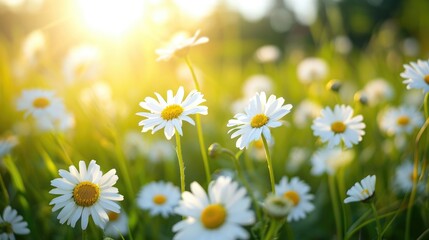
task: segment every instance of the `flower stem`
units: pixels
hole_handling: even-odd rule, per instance
[[[181,186],[181,192],[183,193],[185,190],[185,180],[184,165],[184,161],[183,161],[181,145],[180,136],[176,129],[175,135],[176,137],[176,151],[178,159],[179,165],[180,178]]]
[[[374,202],[371,202],[371,206],[374,216],[376,220],[377,230],[377,239],[380,240],[382,239],[382,231],[380,222],[379,218]]]
[[[205,145],[200,116],[199,114],[196,114],[196,124],[198,137],[199,141],[200,149],[203,160],[206,177],[207,184],[209,183],[211,179],[210,168],[208,160],[208,158],[206,150],[206,145]],[[191,72],[194,83],[196,90],[200,92],[200,89],[198,81],[193,67],[188,57],[186,55],[185,60],[187,65]]]
[[[272,165],[272,161],[269,149],[269,145],[268,145],[267,141],[263,135],[262,134],[262,138],[264,145],[264,147],[266,155],[268,168],[270,179],[272,191],[273,194],[276,194],[275,187],[275,181],[273,169]]]
[[[340,240],[343,238],[342,234],[341,217],[340,210],[338,202],[337,189],[336,190],[335,180],[334,176],[329,175],[328,177],[330,194],[335,220],[337,235],[337,239]]]
[[[6,204],[9,204],[9,197],[8,193],[7,188],[1,175],[0,176],[0,184],[3,192],[4,198]]]
[[[264,240],[269,240],[276,239],[275,237],[278,231],[279,230],[283,223],[283,221],[277,220],[272,220],[271,223],[270,227],[267,233],[264,238]]]

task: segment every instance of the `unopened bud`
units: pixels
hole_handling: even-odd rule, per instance
[[[341,90],[342,84],[339,80],[337,80],[333,79],[335,80],[330,80],[327,84],[326,86],[327,90],[333,91],[334,92],[339,92],[340,88]]]
[[[286,217],[290,212],[293,207],[293,202],[283,196],[269,195],[264,201],[263,206],[264,210],[268,216],[276,219],[280,219]]]
[[[357,102],[359,102],[363,105],[368,105],[368,98],[364,92],[360,91],[358,92],[356,92],[354,96],[354,100]]]
[[[214,158],[218,157],[221,153],[222,151],[222,147],[221,145],[217,143],[214,143],[210,145],[208,149],[208,153],[209,157]]]

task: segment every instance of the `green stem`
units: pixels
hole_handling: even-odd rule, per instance
[[[196,114],[196,124],[198,137],[199,141],[200,149],[203,160],[206,177],[207,184],[209,183],[211,179],[210,168],[207,154],[206,149],[206,145],[205,145],[200,116],[199,114]],[[199,85],[194,69],[188,57],[186,55],[185,60],[187,65],[191,72],[194,83],[196,90],[200,92],[200,88]]]
[[[0,184],[3,192],[4,198],[6,204],[9,204],[9,196],[6,185],[5,184],[1,175],[0,176]]]
[[[351,231],[349,231],[346,235],[345,239],[349,239],[355,232],[367,225],[375,221],[377,221],[373,218],[364,222],[355,228]],[[396,212],[397,211],[393,211],[379,216],[379,219],[381,219],[395,214]]]
[[[273,194],[276,194],[275,187],[275,181],[273,169],[272,165],[272,161],[269,149],[269,145],[268,145],[267,141],[263,135],[262,134],[262,138],[264,145],[264,147],[266,155],[268,168],[270,179],[272,191]]]
[[[224,153],[231,157],[234,163],[235,167],[237,171],[237,174],[240,180],[243,184],[250,196],[254,206],[258,221],[259,220],[263,219],[262,218],[258,202],[257,201],[251,188],[248,183],[244,177],[242,168],[241,167],[239,162],[239,158],[241,154],[243,151],[242,150],[238,152],[238,153],[234,155],[229,149],[223,148],[221,153]]]
[[[372,210],[375,218],[376,219],[377,231],[377,239],[380,240],[382,239],[382,233],[381,226],[379,218],[374,202],[372,202],[371,205]]]
[[[419,131],[416,137],[415,144],[414,160],[413,175],[412,173],[413,179],[413,184],[407,211],[406,220],[405,239],[408,240],[410,239],[410,227],[411,219],[412,207],[414,203],[416,195],[418,176],[418,172],[419,158],[418,154],[419,148],[419,143],[422,136],[424,132],[427,128],[429,124],[429,118],[427,118],[424,124]],[[425,101],[425,106],[427,105]]]
[[[86,230],[82,230],[82,240],[86,240],[87,238]]]
[[[183,193],[185,190],[185,178],[184,165],[184,161],[183,161],[181,145],[180,136],[176,129],[175,135],[176,137],[176,151],[178,159],[179,165],[180,178],[181,186],[181,192]]]
[[[428,235],[429,235],[429,228],[425,230],[417,239],[417,240],[421,240],[425,239],[425,236]]]
[[[264,240],[270,240],[275,239],[275,237],[278,231],[282,225],[283,221],[277,220],[272,220],[270,227],[267,233],[264,238]]]
[[[337,190],[335,184],[335,177],[331,175],[328,176],[330,195],[332,204],[335,220],[337,235],[337,239],[340,240],[341,240],[343,236],[342,235],[341,216],[340,209],[338,202]]]

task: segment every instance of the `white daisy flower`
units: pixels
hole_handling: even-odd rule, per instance
[[[59,115],[54,118],[46,117],[40,117],[36,119],[36,125],[39,130],[44,131],[58,131],[63,132],[70,129],[74,127],[75,123],[75,119],[73,114],[64,111],[64,112],[57,114]]]
[[[293,177],[289,182],[288,179],[285,175],[280,181],[278,185],[275,186],[276,191],[276,195],[285,197],[293,203],[293,207],[287,217],[287,222],[297,221],[305,218],[308,213],[314,210],[314,205],[310,202],[315,197],[310,193],[310,187],[304,182],[297,177]]]
[[[303,128],[308,126],[319,114],[322,108],[319,104],[313,101],[306,99],[299,104],[294,112],[293,116],[294,124],[299,128]]]
[[[348,197],[344,200],[344,203],[357,202],[361,201],[365,201],[372,197],[373,196],[375,191],[376,177],[375,175],[372,176],[368,175],[367,177],[363,179],[359,182],[355,183],[355,185],[347,191],[347,193]]]
[[[4,209],[3,213],[0,217],[0,239],[3,240],[15,240],[15,234],[20,235],[25,235],[30,233],[30,230],[28,228],[28,222],[24,221],[22,216],[18,214],[16,210],[11,208],[12,207],[8,206]]]
[[[200,114],[207,115],[207,107],[198,105],[206,101],[201,93],[195,90],[191,91],[183,101],[184,94],[184,90],[181,86],[174,97],[171,90],[167,90],[167,102],[158,93],[154,93],[157,97],[158,101],[150,97],[146,97],[144,102],[140,102],[140,106],[145,109],[150,111],[150,113],[146,112],[138,112],[137,115],[148,118],[139,122],[139,126],[143,126],[142,133],[151,130],[153,133],[163,128],[164,128],[164,133],[167,139],[170,140],[176,131],[182,136],[183,135],[182,128],[182,121],[185,121],[193,125],[195,125],[194,121],[187,115],[194,114]]]
[[[362,115],[358,115],[353,118],[353,110],[350,106],[340,105],[336,105],[333,111],[329,106],[321,110],[321,115],[313,121],[312,127],[314,135],[320,137],[322,142],[328,142],[328,147],[333,147],[339,145],[342,140],[348,149],[354,144],[356,144],[362,140],[362,136],[366,133],[362,130],[366,127],[365,126]]]
[[[273,81],[269,76],[261,74],[256,74],[258,75],[253,75],[246,79],[246,80],[242,88],[243,95],[247,98],[247,99],[252,97],[258,92],[262,92],[271,93],[273,88]]]
[[[109,220],[106,224],[104,230],[104,234],[111,237],[115,237],[126,236],[128,233],[128,217],[126,213],[124,212],[118,213],[110,211],[107,213]]]
[[[250,99],[248,106],[246,108],[244,113],[239,113],[234,116],[235,119],[232,119],[228,121],[227,127],[234,127],[228,131],[228,133],[233,132],[231,138],[239,137],[236,143],[236,147],[240,149],[248,148],[250,143],[259,139],[263,135],[268,142],[272,141],[271,137],[270,128],[275,128],[281,126],[282,124],[279,120],[284,116],[289,113],[292,108],[291,104],[283,105],[285,99],[281,98],[276,98],[276,95],[271,95],[267,101],[265,92],[260,92]]]
[[[277,46],[273,45],[266,45],[259,47],[255,52],[255,57],[258,62],[263,63],[268,63],[278,61],[281,55],[281,52],[279,48]]]
[[[343,150],[339,147],[330,148],[326,147],[315,152],[311,158],[312,166],[311,173],[314,175],[321,175],[325,173],[332,175],[336,173],[338,169],[347,165],[354,159],[355,155],[354,151],[350,150]]]
[[[25,111],[25,117],[31,115],[35,118],[50,118],[54,119],[61,115],[65,110],[65,108],[61,99],[57,97],[55,92],[50,90],[33,89],[31,90],[24,90],[21,97],[17,101],[17,110],[21,111]]]
[[[180,192],[179,188],[173,185],[172,183],[160,181],[161,182],[154,182],[150,183],[143,187],[140,192],[138,197],[137,202],[140,208],[145,210],[149,210],[151,216],[161,215],[165,218],[173,214],[174,208],[178,205],[180,198]]]
[[[370,106],[374,106],[382,102],[387,101],[392,99],[394,95],[394,91],[392,87],[386,80],[381,78],[378,78],[371,81],[366,84],[363,90]]]
[[[222,176],[209,184],[208,191],[208,196],[204,190],[197,182],[193,182],[190,187],[192,192],[182,192],[182,199],[174,212],[187,218],[177,223],[173,227],[173,231],[177,233],[174,237],[175,240],[188,239],[200,240],[211,239],[221,239],[225,240],[246,239],[250,237],[248,232],[240,226],[253,224],[255,221],[255,217],[251,207],[251,202],[250,198],[246,196],[246,189],[239,186],[237,182],[233,182],[231,178]]]
[[[73,48],[70,50],[63,63],[63,72],[65,79],[67,83],[72,83],[77,80],[94,80],[98,77],[100,73],[101,63],[101,56],[99,49],[93,46],[89,45],[82,45]]]
[[[422,89],[424,93],[425,93],[429,92],[429,61],[418,60],[417,62],[410,62],[410,64],[404,64],[405,71],[400,74],[400,76],[406,79],[402,82],[407,85],[407,89]]]
[[[104,174],[100,170],[100,166],[92,159],[87,168],[85,161],[79,161],[79,172],[74,165],[69,167],[69,171],[63,170],[59,170],[59,175],[63,178],[57,178],[51,181],[51,185],[56,187],[49,192],[50,194],[61,195],[53,199],[49,204],[54,206],[52,210],[54,212],[62,208],[57,217],[62,225],[66,222],[74,228],[77,221],[81,218],[81,227],[84,231],[87,227],[90,214],[96,225],[103,229],[108,221],[107,211],[119,213],[121,207],[114,201],[123,201],[123,196],[118,193],[118,189],[112,186],[118,181],[115,168]]]
[[[206,43],[210,40],[206,37],[199,37],[200,31],[201,30],[197,30],[193,37],[189,38],[186,34],[182,33],[180,33],[173,37],[173,38],[170,42],[166,47],[161,49],[157,49],[156,52],[159,56],[156,61],[162,61],[160,60],[166,61],[170,60],[173,56],[177,56],[182,57],[187,55],[191,47]]]
[[[23,43],[22,48],[22,53],[25,63],[30,64],[28,65],[33,66],[37,64],[40,59],[41,55],[45,48],[45,36],[42,31],[38,30],[29,33]]]
[[[414,176],[413,178],[414,164],[411,162],[407,161],[398,166],[396,169],[394,181],[394,187],[398,192],[407,193],[411,192],[413,185]],[[419,181],[417,186],[417,190],[421,191],[424,190],[424,185],[422,181]],[[421,170],[419,166],[418,172],[418,176],[420,176],[421,172]]]
[[[424,119],[422,113],[418,111],[415,107],[411,106],[401,106],[397,108],[391,107],[382,112],[379,119],[379,125],[382,131],[383,131],[389,135],[398,135],[404,133],[408,134],[414,132],[412,131],[422,126]]]
[[[10,153],[12,149],[13,148],[18,144],[18,140],[16,136],[10,136],[0,139],[0,158]]]
[[[320,58],[312,57],[304,59],[300,62],[297,68],[297,72],[298,78],[302,83],[306,84],[317,81],[321,81],[325,79],[327,75],[329,70],[326,61]]]

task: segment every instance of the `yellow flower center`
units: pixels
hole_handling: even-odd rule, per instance
[[[165,203],[167,199],[164,195],[160,194],[158,194],[154,196],[153,199],[152,199],[155,204],[160,205],[161,205]]]
[[[255,128],[259,128],[263,126],[267,123],[269,119],[266,115],[262,114],[258,114],[254,116],[251,121],[251,127]]]
[[[424,77],[424,81],[428,84],[429,84],[429,74]]]
[[[47,108],[45,107],[49,106],[50,102],[49,100],[43,97],[38,97],[40,98],[36,98],[33,102],[33,106],[36,108]]]
[[[79,183],[73,190],[73,197],[76,204],[83,207],[87,207],[91,206],[96,203],[100,195],[100,190],[99,186],[93,183],[88,181],[86,181]]]
[[[398,125],[405,126],[409,124],[410,120],[408,116],[400,116],[399,118],[398,116],[397,123]]]
[[[114,221],[118,220],[119,216],[119,213],[114,212],[110,211],[107,213],[109,220],[110,221]]]
[[[332,123],[331,126],[331,130],[335,133],[337,134],[342,133],[346,130],[346,126],[343,122],[339,121]]]
[[[361,192],[362,195],[369,195],[369,193],[368,189],[363,189]]]
[[[283,196],[291,201],[292,201],[292,202],[294,206],[298,205],[299,201],[300,203],[300,198],[299,194],[295,191],[291,191],[293,190],[289,191],[288,191],[283,194]]]
[[[201,221],[204,226],[209,229],[215,229],[223,225],[224,221],[225,223],[227,213],[225,209],[222,205],[218,204],[211,204],[213,205],[209,205],[202,211],[201,216]]]
[[[182,106],[175,104],[171,105],[170,105],[165,108],[164,109],[161,113],[161,117],[165,120],[171,120],[176,118],[180,116],[184,110],[182,107]]]

